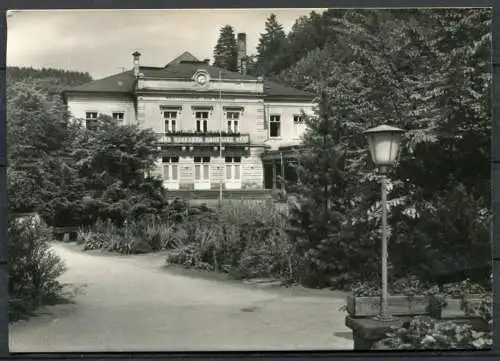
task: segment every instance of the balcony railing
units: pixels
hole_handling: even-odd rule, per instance
[[[222,133],[221,135],[217,132],[211,132],[209,133],[164,133],[160,135],[160,142],[164,144],[181,145],[218,145],[220,142],[225,145],[241,145],[250,144],[250,134],[232,133]]]

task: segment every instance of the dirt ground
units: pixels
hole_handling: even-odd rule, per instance
[[[61,278],[73,295],[73,302],[45,307],[29,320],[17,322],[10,327],[10,352],[77,352],[140,351],[280,350],[343,349],[352,350],[353,343],[350,331],[344,324],[345,313],[338,309],[345,303],[345,293],[322,290],[311,290],[298,287],[268,287],[231,280],[221,274],[184,270],[177,267],[165,267],[165,253],[128,256],[105,253],[99,251],[83,252],[74,244],[54,243],[53,248],[66,262],[68,270]]]

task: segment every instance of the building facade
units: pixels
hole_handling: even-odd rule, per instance
[[[153,67],[141,66],[139,52],[133,53],[134,69],[65,90],[64,96],[73,118],[84,119],[87,127],[91,127],[100,114],[107,114],[125,124],[137,124],[142,127],[152,129],[159,134],[162,153],[154,173],[163,179],[164,186],[171,191],[189,190],[193,191],[242,190],[259,190],[279,187],[279,176],[288,174],[286,163],[290,153],[285,150],[298,143],[305,129],[304,114],[312,115],[312,96],[302,91],[245,74],[245,34],[238,34],[239,53],[238,58],[239,72],[231,72],[208,65],[208,61],[200,61],[187,51],[163,67]]]

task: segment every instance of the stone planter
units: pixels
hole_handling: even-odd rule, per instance
[[[376,343],[385,338],[387,333],[391,331],[393,327],[399,328],[412,317],[399,317],[389,322],[384,322],[376,320],[371,317],[357,317],[347,316],[345,320],[345,325],[352,330],[354,345],[354,350],[371,350]]]
[[[388,297],[388,311],[391,315],[398,316],[404,316],[411,315],[411,316],[428,314],[429,297],[425,296],[410,296],[396,295]],[[380,297],[348,296],[347,301],[347,311],[351,317],[370,317],[379,314],[381,301]]]
[[[473,307],[480,305],[481,301],[480,295],[471,294],[466,296],[464,300],[458,298],[453,298],[448,296],[440,295],[434,295],[429,298],[429,313],[432,317],[440,319],[451,319],[467,317],[467,313],[464,307],[464,301],[469,305]]]
[[[401,327],[405,322],[409,321],[416,316],[425,316],[445,321],[452,321],[458,324],[470,324],[477,331],[486,331],[490,328],[483,320],[477,317],[468,316],[463,306],[463,300],[440,295],[430,296],[388,296],[388,312],[395,317],[391,322],[382,322],[372,318],[380,313],[380,297],[366,297],[348,296],[347,301],[347,309],[348,315],[345,320],[346,326],[352,330],[355,350],[370,350],[381,340],[385,337],[386,333],[391,330],[391,327]],[[465,299],[470,306],[474,307],[481,303],[481,297],[478,295],[468,295]]]

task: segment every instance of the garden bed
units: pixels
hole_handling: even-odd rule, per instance
[[[478,345],[478,348],[484,348],[491,340],[486,336],[491,333],[490,324],[486,318],[477,313],[470,312],[484,307],[484,295],[476,294],[466,295],[460,298],[450,295],[437,294],[437,295],[414,296],[394,295],[388,296],[388,313],[394,318],[390,321],[380,321],[373,317],[380,313],[380,304],[381,300],[379,296],[360,296],[348,295],[346,309],[348,313],[345,324],[352,330],[355,350],[367,350],[384,341],[387,349],[387,343],[395,342],[405,338],[407,333],[413,332],[417,329],[424,333],[421,337],[425,338],[425,329],[428,328],[430,333],[439,331],[446,334],[450,329],[453,335],[463,333],[463,337],[456,336],[457,340],[450,336],[450,348],[463,348],[469,345]],[[447,341],[431,339],[430,348]],[[419,322],[424,326],[423,331],[418,328]],[[398,347],[405,348],[404,343]],[[401,330],[399,334],[394,330]],[[470,340],[464,341],[468,336]]]
[[[481,296],[477,294],[474,294],[465,296],[465,299],[442,295],[416,296],[392,295],[388,297],[388,313],[395,316],[405,316],[430,315],[435,318],[443,319],[448,318],[457,318],[466,316],[466,310],[464,305],[469,303],[470,307],[477,307],[481,302]],[[369,317],[378,314],[380,310],[380,297],[376,296],[357,296],[349,295],[347,298],[347,312],[353,317]]]

